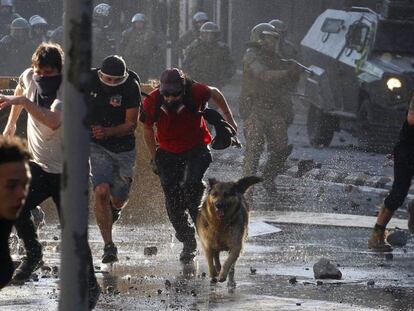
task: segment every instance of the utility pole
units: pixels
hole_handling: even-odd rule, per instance
[[[65,17],[64,24],[65,33],[64,40],[65,62],[64,70],[63,129],[63,160],[64,166],[61,183],[62,217],[62,243],[60,284],[61,290],[59,305],[59,310],[66,311],[82,311],[88,309],[88,267],[87,263],[88,247],[88,182],[89,168],[88,164],[89,150],[89,132],[86,125],[88,93],[87,86],[90,76],[91,54],[91,34],[92,0],[64,0]]]

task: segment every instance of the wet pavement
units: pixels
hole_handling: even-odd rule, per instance
[[[255,196],[248,240],[236,266],[236,287],[228,287],[226,283],[211,284],[208,275],[206,262],[202,254],[198,254],[194,265],[182,266],[177,259],[182,247],[174,237],[174,232],[166,220],[161,206],[152,211],[144,208],[152,222],[142,221],[136,215],[141,207],[129,206],[114,230],[114,240],[118,247],[120,261],[112,266],[100,264],[103,245],[98,229],[92,221],[89,232],[97,277],[104,291],[96,310],[396,310],[414,310],[414,241],[410,236],[406,246],[394,249],[393,254],[380,254],[367,251],[367,238],[374,223],[378,205],[387,193],[387,189],[324,179],[315,179],[311,176],[299,178],[286,175],[276,178],[278,192],[268,195],[259,184],[255,189]],[[377,176],[391,176],[392,168],[384,155],[366,153],[355,148],[356,142],[349,134],[343,133],[336,135],[332,148],[316,149],[309,147],[306,139],[303,107],[297,102],[298,115],[289,131],[290,140],[295,146],[288,164],[293,168],[300,159],[312,159],[323,167],[336,172],[367,173]],[[38,270],[38,277],[23,286],[7,287],[0,292],[0,310],[56,310],[59,291],[59,280],[54,274]],[[223,180],[230,180],[240,178],[242,151],[237,149],[214,153],[215,160],[207,175]],[[48,211],[49,216],[46,226],[41,229],[40,236],[45,248],[45,265],[50,267],[59,266],[59,231],[53,216],[54,211]],[[315,280],[313,274],[313,264],[323,257],[330,259],[342,273],[342,280]],[[406,229],[407,210],[401,208],[390,226]],[[230,87],[225,90],[232,103],[236,102],[238,88]],[[144,256],[144,247],[157,246],[157,254],[153,256]]]

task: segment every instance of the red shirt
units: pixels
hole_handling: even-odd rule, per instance
[[[160,95],[157,88],[145,98],[143,105],[143,109],[146,115],[145,124],[151,126],[156,123],[156,137],[161,149],[165,150],[172,153],[181,153],[203,144],[207,145],[211,142],[212,138],[210,133],[202,116],[198,115],[184,107],[177,112],[170,112],[166,113],[162,108],[160,111],[159,121],[155,122],[154,117],[156,110],[157,100]],[[201,106],[209,100],[211,96],[211,92],[208,86],[196,82],[192,86],[192,104],[196,105],[196,110],[199,111]]]

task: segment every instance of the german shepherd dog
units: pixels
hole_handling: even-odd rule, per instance
[[[224,282],[229,275],[228,284],[234,286],[234,266],[243,248],[243,244],[248,234],[249,208],[245,199],[244,194],[249,187],[261,181],[261,178],[254,176],[251,176],[242,178],[235,182],[220,182],[215,179],[209,179],[209,186],[205,194],[201,204],[201,208],[196,221],[196,227],[208,264],[209,272],[212,282],[217,282],[217,275],[219,282]],[[222,267],[220,261],[220,251],[228,251],[229,254]]]

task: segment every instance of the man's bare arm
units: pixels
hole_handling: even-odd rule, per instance
[[[156,151],[156,143],[154,130],[152,126],[145,124],[144,125],[144,138],[147,148],[150,153],[151,159],[154,160]]]
[[[3,132],[4,137],[5,136],[14,136],[15,134],[16,128],[16,124],[23,109],[23,107],[21,106],[17,106],[13,105],[11,108],[8,118],[8,120]],[[18,84],[14,91],[14,95],[17,96],[22,96],[23,94],[23,88],[19,85]]]
[[[211,92],[211,97],[216,104],[222,112],[224,115],[225,120],[231,125],[233,126],[236,131],[237,131],[237,125],[233,117],[233,115],[227,102],[224,96],[217,88],[213,87],[209,87]]]

